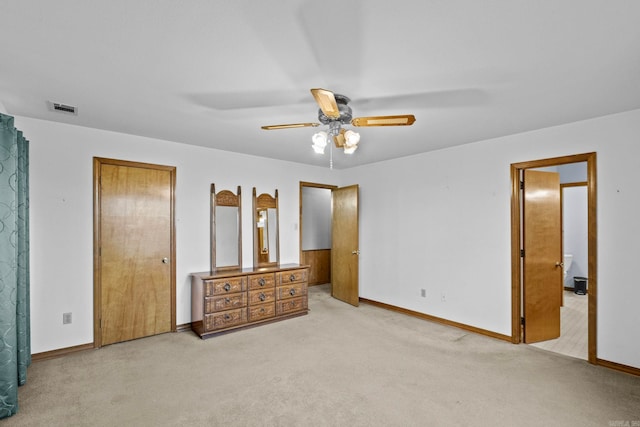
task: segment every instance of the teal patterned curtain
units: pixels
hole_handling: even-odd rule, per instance
[[[29,143],[15,127],[13,117],[0,113],[0,419],[16,414],[18,407],[18,386],[26,383],[26,371],[31,362],[30,323],[29,266],[29,173]]]

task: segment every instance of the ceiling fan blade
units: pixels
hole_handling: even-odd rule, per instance
[[[262,126],[261,128],[265,130],[287,129],[291,128],[310,127],[316,127],[321,125],[318,123],[296,123],[294,124],[288,124],[272,125]]]
[[[315,88],[310,90],[317,103],[324,114],[328,117],[334,119],[340,117],[340,112],[335,98],[334,93],[328,90],[319,88]]]
[[[412,125],[415,121],[415,115],[394,115],[392,116],[382,116],[360,117],[352,119],[351,124],[354,126],[401,126]]]

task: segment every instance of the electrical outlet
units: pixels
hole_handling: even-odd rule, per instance
[[[420,297],[426,298],[426,289],[421,289],[420,295],[422,296]]]
[[[71,324],[72,322],[72,313],[70,312],[66,313],[63,313],[63,324]]]

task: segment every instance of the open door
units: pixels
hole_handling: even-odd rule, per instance
[[[560,323],[561,291],[563,285],[561,216],[560,183],[559,173],[524,170],[523,235],[524,248],[523,277],[524,343],[531,343],[549,340],[560,337]]]
[[[332,190],[332,235],[331,268],[332,297],[355,306],[359,306],[359,286],[358,282],[359,260],[358,206],[358,184]]]

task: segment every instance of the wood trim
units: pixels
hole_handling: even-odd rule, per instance
[[[325,184],[315,183],[300,181],[300,188],[305,187],[313,187],[318,188],[333,189],[338,188],[338,186],[334,185]]]
[[[176,331],[174,332],[187,332],[192,331],[192,326],[190,322],[189,323],[178,325],[176,327]]]
[[[102,341],[100,330],[101,310],[102,303],[101,298],[101,263],[100,250],[101,244],[100,225],[101,199],[100,192],[101,166],[103,159],[94,157],[93,162],[93,197],[94,201],[93,214],[93,312],[94,316],[93,335],[94,337],[93,346],[97,348],[101,347]]]
[[[360,302],[366,303],[372,305],[385,309],[429,321],[445,325],[454,327],[478,334],[509,342],[513,341],[510,336],[497,333],[483,329],[464,324],[430,315],[403,308],[364,298],[359,298]]]
[[[512,284],[511,286],[512,300],[512,328],[511,342],[517,344],[521,342],[522,338],[521,319],[522,315],[521,300],[522,302],[521,285],[521,274],[522,270],[521,255],[521,242],[520,221],[521,215],[520,192],[521,170],[511,164],[510,174],[511,178],[511,261],[512,268],[511,275]]]
[[[588,182],[586,181],[582,182],[578,182],[566,183],[562,183],[560,184],[561,188],[569,187],[573,187],[588,186]]]
[[[593,364],[597,363],[597,225],[597,203],[596,152],[586,153],[511,164],[511,184],[512,189],[511,204],[511,219],[512,303],[512,332],[511,341],[516,344],[521,342],[522,329],[520,320],[521,316],[521,267],[520,250],[521,246],[520,237],[521,232],[520,215],[521,198],[520,193],[520,172],[525,169],[555,166],[572,163],[587,162],[588,212],[588,277],[589,283],[588,292],[588,361]]]
[[[622,364],[601,359],[596,359],[596,364],[604,367],[619,371],[636,376],[640,376],[640,368],[637,368]]]
[[[331,277],[331,249],[319,249],[315,250],[305,250],[301,251],[301,256],[300,263],[306,265],[310,265],[308,285],[311,286],[330,283]]]
[[[94,338],[93,347],[98,348],[102,346],[102,339],[100,330],[101,312],[102,303],[101,298],[101,290],[102,290],[100,273],[101,269],[100,252],[101,243],[100,228],[101,196],[100,192],[101,166],[105,164],[169,171],[170,175],[170,218],[171,228],[170,232],[171,258],[171,286],[170,293],[171,303],[171,331],[176,332],[176,246],[175,211],[176,167],[114,159],[93,157],[93,196],[94,200],[93,223],[93,264],[94,302],[93,306],[94,316]]]
[[[597,298],[598,280],[597,269],[598,265],[597,258],[597,202],[596,153],[591,153],[588,157],[587,161],[588,199],[588,278],[589,284],[587,293],[588,297],[588,355],[590,363],[597,363]]]
[[[89,350],[93,350],[95,347],[93,343],[84,344],[50,351],[32,354],[32,361],[35,362],[61,357],[78,352]]]

